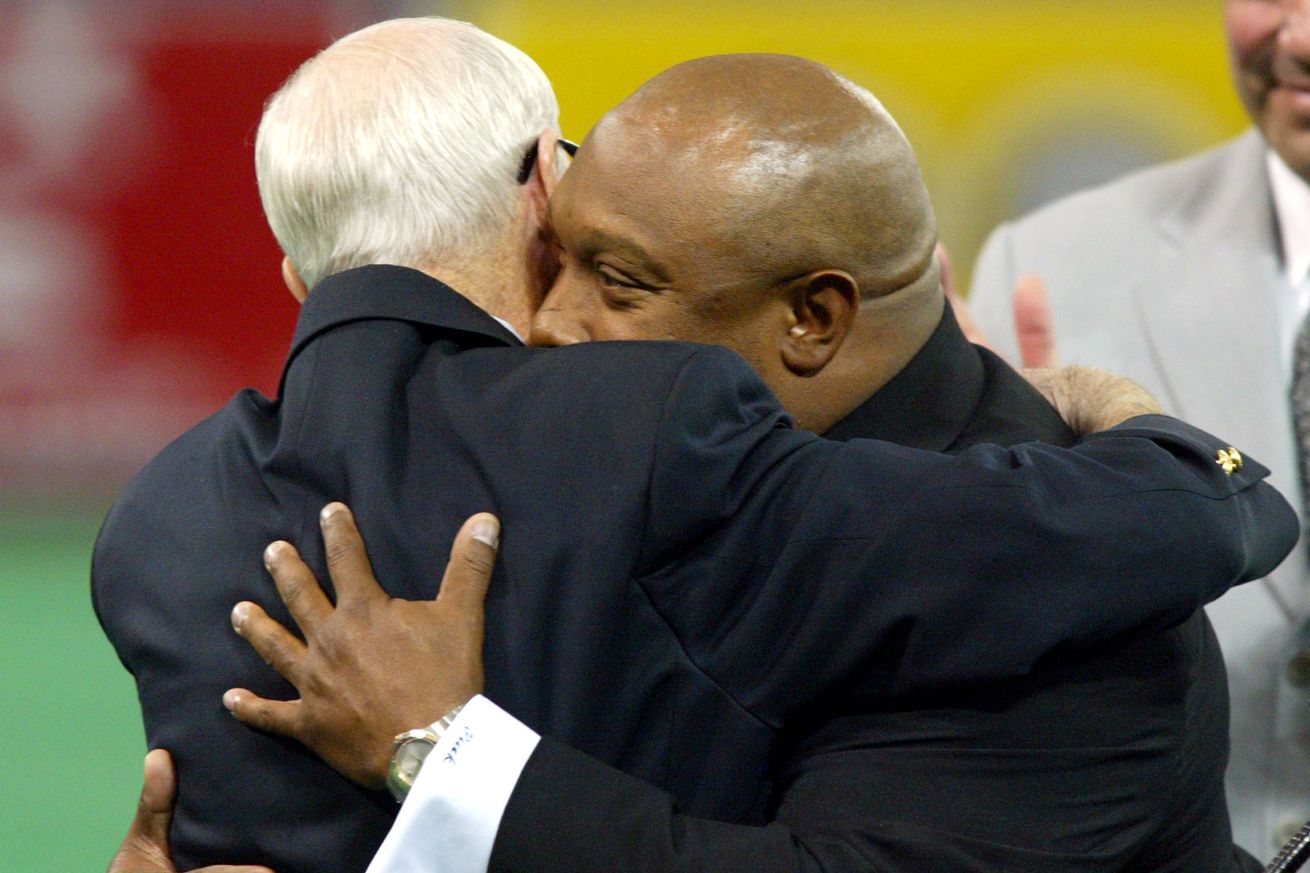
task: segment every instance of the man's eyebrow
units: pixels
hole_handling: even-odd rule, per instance
[[[660,282],[669,282],[668,270],[639,243],[629,237],[619,236],[599,228],[589,228],[583,235],[583,243],[594,252],[602,249],[629,257],[634,261],[632,267],[637,267]]]
[[[637,241],[600,228],[592,227],[584,227],[578,235],[578,241],[582,249],[589,252],[605,251],[614,252],[627,256],[635,262],[631,266],[641,269],[656,279],[665,282],[669,281],[667,272],[660,263],[647,252]]]
[[[638,243],[630,239],[599,228],[586,227],[580,235],[581,241],[591,248],[601,248],[625,251],[645,261],[650,259],[644,248]]]

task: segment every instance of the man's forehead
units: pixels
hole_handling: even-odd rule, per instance
[[[642,257],[647,254],[643,241],[647,227],[646,210],[635,208],[628,191],[632,186],[591,184],[598,181],[583,161],[570,169],[557,188],[549,204],[551,221],[559,230],[568,232],[571,243],[592,248],[621,249]]]
[[[791,176],[801,171],[796,162],[808,163],[809,155],[798,156],[790,149],[760,149],[760,143],[735,123],[687,130],[680,135],[664,135],[658,127],[640,125],[641,117],[615,112],[596,126],[581,147],[572,165],[561,181],[551,205],[553,220],[587,225],[606,232],[612,241],[631,240],[650,254],[663,250],[666,243],[702,245],[739,230],[737,217],[744,212],[742,193],[767,194],[767,185],[760,186],[761,178],[786,170]]]
[[[606,215],[613,215],[616,220],[621,216],[631,221],[640,221],[642,210],[650,208],[652,199],[658,200],[658,181],[668,176],[655,170],[645,155],[624,153],[613,138],[592,134],[582,145],[567,173],[563,176],[550,203],[552,219],[566,218],[577,220],[584,218],[594,222]]]

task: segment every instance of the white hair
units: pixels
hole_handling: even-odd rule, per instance
[[[506,234],[517,200],[517,172],[529,148],[543,131],[558,128],[558,104],[547,76],[525,53],[467,23],[433,17],[385,21],[347,35],[301,66],[267,103],[255,143],[256,171],[263,208],[277,240],[308,286],[337,271],[374,262],[427,267],[452,256],[467,257],[485,249]]]

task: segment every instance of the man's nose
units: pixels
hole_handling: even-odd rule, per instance
[[[558,308],[548,308],[549,300],[545,306],[539,310],[532,321],[528,344],[533,346],[550,347],[564,346],[587,341],[589,339],[576,320],[571,318]]]
[[[1303,75],[1310,66],[1310,0],[1290,0],[1284,7],[1284,16],[1277,38],[1279,47],[1285,51],[1297,61]]]

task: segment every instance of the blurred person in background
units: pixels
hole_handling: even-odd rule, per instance
[[[421,651],[403,653],[366,635],[382,627],[375,616],[350,633],[352,660],[378,655],[380,672],[356,683],[372,701],[364,705],[304,704],[323,684],[261,647],[307,698],[294,711],[379,721],[360,737],[336,735],[328,725],[270,717],[280,710],[242,689],[226,699],[239,718],[301,738],[364,788],[381,784],[396,726],[419,729],[455,705],[477,707],[475,723],[461,710],[441,729],[459,746],[459,766],[416,786],[374,869],[554,869],[993,869],[997,867],[1119,869],[1132,860],[1146,869],[1240,869],[1231,842],[1221,790],[1226,725],[1222,663],[1202,614],[1171,631],[1141,635],[1092,657],[1047,659],[1041,672],[1002,686],[920,688],[923,651],[878,695],[851,684],[804,714],[785,739],[794,756],[780,772],[787,789],[774,825],[750,829],[674,812],[689,790],[675,776],[658,779],[671,795],[605,768],[556,741],[544,741],[470,689],[431,686],[461,672]],[[563,256],[561,274],[534,321],[533,338],[553,345],[587,339],[687,338],[728,344],[750,361],[802,422],[842,438],[880,436],[923,448],[963,451],[982,442],[1073,439],[1050,407],[998,359],[965,343],[944,303],[933,252],[937,229],[916,161],[900,130],[871,95],[815,63],[777,56],[727,56],[683,64],[651,82],[599,125],[555,196],[550,211]],[[731,688],[756,668],[725,654],[716,636],[740,634],[741,617],[719,620],[700,590],[675,586],[673,598],[696,605],[685,654]],[[288,604],[312,641],[325,616],[311,621],[295,604],[312,584],[283,548],[269,554]],[[745,656],[783,674],[799,638],[793,628],[786,643],[760,638]],[[275,631],[261,611],[246,603],[236,623],[256,641]],[[704,745],[720,728],[683,715],[671,727]],[[935,578],[934,560],[905,541],[897,545],[920,578]],[[982,555],[990,544],[961,535],[949,546],[957,553]],[[767,800],[769,787],[738,779],[733,790]],[[773,719],[772,704],[741,701],[754,717]],[[857,632],[845,626],[826,642],[840,651]],[[1045,543],[1020,561],[1044,564],[1055,544]],[[712,782],[718,769],[707,760],[689,778]],[[741,555],[768,565],[754,537]],[[623,707],[609,701],[607,731],[622,720]],[[969,563],[985,582],[1002,564]],[[717,573],[742,559],[719,549]],[[802,613],[822,607],[788,595]],[[668,591],[670,581],[656,576],[645,584]],[[339,577],[338,597],[359,586]],[[986,602],[1002,593],[987,583]]]
[[[1255,128],[1216,149],[1065,198],[994,231],[977,261],[969,304],[983,334],[1014,359],[1034,367],[1051,363],[1055,347],[1063,361],[1102,366],[1140,381],[1175,415],[1230,435],[1271,464],[1274,483],[1303,510],[1310,457],[1310,344],[1305,320],[1310,301],[1310,3],[1305,0],[1225,0],[1225,18],[1234,84]],[[1226,781],[1236,841],[1258,855],[1268,855],[1310,816],[1310,574],[1304,541],[1266,580],[1231,592],[1209,609],[1229,670],[1233,749]]]

